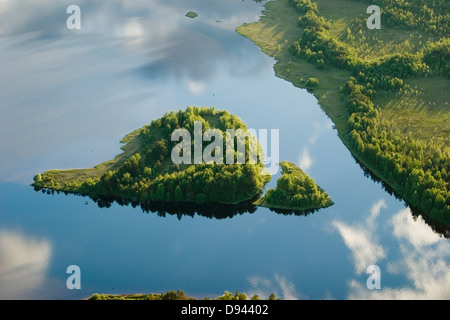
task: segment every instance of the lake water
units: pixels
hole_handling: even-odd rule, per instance
[[[312,95],[274,76],[273,61],[250,41],[233,31],[244,22],[257,21],[263,8],[261,3],[237,0],[129,1],[122,0],[76,1],[81,10],[81,30],[66,29],[67,8],[73,1],[0,0],[0,150],[0,299],[81,299],[96,293],[146,293],[180,289],[197,298],[220,296],[225,290],[245,292],[267,297],[273,292],[284,299],[431,298],[450,299],[450,243],[419,218],[415,219],[404,203],[385,191],[381,184],[367,177],[337,136],[337,132]],[[120,140],[127,134],[169,111],[183,109],[188,105],[209,106],[228,110],[243,119],[251,129],[280,129],[280,159],[298,163],[330,196],[336,205],[307,216],[281,215],[264,208],[223,219],[210,218],[200,215],[162,215],[115,203],[109,208],[100,208],[91,199],[73,195],[49,195],[34,191],[30,184],[34,175],[45,170],[90,167],[120,154]],[[69,290],[66,284],[70,264],[81,268],[81,290]],[[369,290],[367,268],[372,265],[380,266],[381,290]],[[184,17],[189,10],[200,15],[195,19]],[[278,174],[268,186],[274,187]]]

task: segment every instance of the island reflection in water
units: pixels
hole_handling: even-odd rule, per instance
[[[193,218],[197,215],[205,218],[221,220],[248,213],[252,214],[256,212],[258,207],[253,203],[260,198],[259,194],[252,199],[235,204],[207,203],[203,204],[182,202],[148,202],[134,201],[122,198],[111,196],[104,196],[81,194],[76,195],[90,198],[93,202],[97,204],[99,208],[110,208],[114,202],[122,206],[131,206],[134,208],[140,207],[144,213],[155,213],[160,217],[166,217],[166,215],[176,215],[180,221],[184,216]],[[315,213],[319,211],[318,209],[302,210],[270,209],[270,211],[283,215],[307,216]],[[34,187],[34,190],[48,195],[63,194],[67,195],[72,193]]]

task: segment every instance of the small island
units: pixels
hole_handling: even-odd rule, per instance
[[[66,170],[51,170],[35,176],[33,186],[38,190],[44,189],[91,196],[94,199],[98,197],[112,197],[133,202],[148,203],[158,202],[167,203],[187,203],[206,204],[210,203],[239,204],[259,196],[264,186],[271,180],[264,167],[262,150],[255,137],[250,134],[242,120],[226,111],[219,111],[214,108],[189,107],[185,110],[174,111],[129,134],[121,141],[126,144],[121,148],[124,152],[113,160],[102,163],[94,168]],[[238,141],[238,134],[247,135],[244,148],[237,143],[229,149],[226,139],[232,129],[237,135],[231,141]],[[250,146],[257,143],[258,158],[256,165],[249,162]],[[207,156],[213,160],[220,160],[221,157],[234,160],[233,165],[207,160]],[[181,132],[190,138],[186,140],[181,136],[173,135]],[[240,162],[242,153],[246,154],[246,159]],[[207,137],[209,131],[212,135]]]
[[[198,15],[196,12],[190,11],[184,15],[189,18],[193,19],[199,16]]]
[[[247,211],[252,212],[257,205],[273,209],[306,210],[324,208],[333,204],[327,194],[316,185],[314,181],[292,163],[288,162],[280,163],[284,173],[279,180],[277,189],[268,191],[265,197],[259,200],[265,185],[272,179],[264,166],[264,154],[261,146],[242,120],[226,111],[203,107],[187,107],[186,110],[173,111],[153,121],[148,125],[129,134],[122,140],[124,152],[113,160],[107,161],[93,168],[65,170],[50,170],[42,174],[37,174],[32,185],[38,191],[73,193],[91,197],[101,207],[109,207],[112,203],[140,205],[145,212],[154,211],[179,215],[186,214],[191,215],[195,212],[208,217],[223,218],[232,216]]]
[[[282,176],[278,179],[276,188],[267,190],[265,196],[258,200],[255,204],[259,206],[266,207],[277,210],[305,211],[316,210],[332,206],[334,203],[325,191],[320,188],[310,177],[294,164],[288,161],[280,162],[280,166],[282,169]]]

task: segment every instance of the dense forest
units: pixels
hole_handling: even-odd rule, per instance
[[[265,169],[263,151],[256,138],[241,119],[225,111],[218,111],[214,108],[189,107],[185,110],[171,112],[126,136],[123,142],[127,144],[123,148],[126,152],[112,161],[106,162],[92,169],[64,170],[51,170],[35,176],[33,186],[38,190],[49,193],[60,192],[82,194],[90,197],[101,207],[108,207],[114,202],[123,205],[141,206],[144,212],[156,212],[160,215],[192,216],[196,214],[209,218],[223,219],[247,212],[253,213],[265,185],[270,181],[271,177]],[[286,162],[281,164],[284,173],[279,183],[278,190],[273,193],[274,201],[264,201],[264,207],[298,210],[317,209],[330,205],[331,200],[305,173]],[[198,158],[198,152],[204,157],[209,154],[215,158],[215,162],[206,162]],[[190,139],[179,137],[176,133],[178,129],[183,129]],[[174,156],[184,160],[177,165]],[[208,142],[199,145],[195,139]],[[216,132],[212,143],[212,137],[208,132]],[[277,196],[284,191],[283,199]]]
[[[303,211],[315,209],[325,208],[334,204],[326,192],[319,187],[312,179],[293,163],[286,161],[280,163],[280,167],[282,168],[282,176],[278,179],[276,188],[267,190],[265,195],[257,203],[258,205],[276,209],[286,209],[299,211]]]
[[[241,119],[225,111],[217,111],[213,108],[188,107],[185,111],[171,112],[145,126],[136,133],[134,139],[139,141],[139,147],[137,151],[119,166],[106,172],[100,176],[78,179],[61,179],[58,175],[64,175],[64,171],[51,170],[41,175],[36,175],[34,179],[34,188],[43,188],[95,196],[107,196],[126,199],[132,201],[137,200],[143,202],[191,202],[199,204],[212,203],[239,203],[253,198],[259,195],[266,183],[270,180],[270,176],[263,174],[264,167],[263,160],[254,165],[249,161],[250,145],[257,142],[255,137],[245,139],[245,163],[239,164],[238,159],[244,157],[235,136],[234,152],[233,156],[236,164],[204,163],[194,164],[174,164],[171,157],[172,152],[179,143],[171,138],[173,132],[177,129],[184,128],[194,137],[195,122],[202,122],[202,134],[212,127],[223,135],[223,147],[211,149],[211,155],[226,149],[227,129],[240,129],[245,133],[248,129]],[[202,155],[209,146],[209,142],[202,145]],[[82,172],[74,171],[74,177],[83,177]],[[194,139],[185,142],[194,149]],[[259,148],[258,158],[262,160],[263,154]],[[190,156],[193,163],[195,152],[191,152]]]
[[[450,2],[446,0],[416,0],[412,1],[400,0],[378,0],[376,1],[360,0],[358,1],[377,5],[382,9],[383,21],[384,19],[389,26],[397,26],[411,30],[417,29],[421,29],[440,36],[448,37],[450,28]]]
[[[450,78],[450,17],[449,2],[444,0],[397,1],[391,0],[381,0],[376,3],[382,7],[383,23],[408,29],[419,29],[430,34],[429,41],[422,45],[421,49],[409,52],[388,54],[370,59],[356,53],[354,48],[334,35],[330,29],[331,22],[320,16],[318,6],[310,0],[288,0],[302,15],[299,19],[299,25],[303,30],[299,40],[292,44],[289,51],[294,55],[308,61],[320,69],[335,67],[347,70],[353,75],[341,89],[341,94],[348,110],[348,131],[346,135],[347,143],[354,153],[378,175],[395,189],[412,207],[445,224],[450,226],[450,152],[445,138],[417,139],[412,132],[405,133],[397,128],[394,120],[388,120],[381,117],[381,109],[373,101],[379,94],[389,92],[407,92],[414,90],[404,83],[406,79],[420,77],[433,79],[439,76]],[[363,18],[359,17],[353,21],[353,25],[364,25]],[[436,34],[445,36],[434,41]],[[351,37],[352,31],[349,27],[347,37]],[[371,5],[373,1],[364,1]]]

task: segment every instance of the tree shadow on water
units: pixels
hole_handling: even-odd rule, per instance
[[[109,208],[115,203],[121,206],[131,206],[134,208],[140,207],[145,214],[155,213],[160,217],[165,217],[168,215],[176,215],[180,221],[182,217],[193,217],[196,215],[208,218],[221,220],[223,219],[232,218],[237,215],[242,215],[246,213],[252,213],[256,212],[257,208],[253,203],[259,198],[259,194],[252,199],[235,204],[209,203],[202,204],[182,202],[143,202],[135,200],[130,200],[112,196],[104,196],[73,193],[54,190],[37,188],[35,187],[35,191],[50,195],[60,194],[62,193],[66,195],[72,194],[89,198],[96,203],[99,208]],[[89,203],[86,201],[86,205]]]
[[[379,178],[376,174],[355,157],[353,156],[354,159],[359,165],[362,169],[365,177],[369,178],[376,183],[380,183],[385,191],[390,195],[394,197],[399,201],[403,201],[405,205],[410,209],[413,219],[417,220],[420,216],[424,221],[435,233],[448,239],[450,238],[450,227],[442,223],[431,218],[422,210],[415,207],[407,201],[387,183],[383,180]]]

